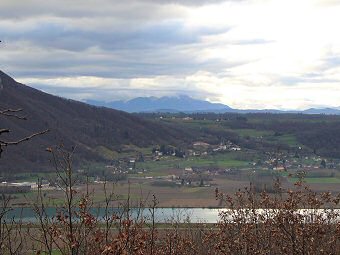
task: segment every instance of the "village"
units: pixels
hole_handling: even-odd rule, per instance
[[[197,141],[185,150],[171,146],[164,145],[152,148],[147,154],[136,151],[130,152],[126,156],[114,159],[109,163],[98,168],[76,169],[76,176],[79,180],[75,186],[79,189],[87,183],[101,184],[105,182],[120,183],[146,183],[151,187],[184,187],[191,188],[200,187],[204,188],[221,186],[220,180],[251,182],[262,182],[268,186],[278,176],[283,182],[290,183],[295,181],[303,175],[307,181],[314,183],[340,183],[340,164],[339,160],[326,159],[316,155],[308,154],[300,147],[289,153],[284,151],[278,152],[266,152],[260,153],[244,148],[228,140],[216,145],[201,141]],[[60,190],[60,182],[57,177],[47,174],[46,178],[42,178],[38,181],[21,181],[17,180],[11,181],[2,180],[0,184],[0,193],[17,194],[34,192],[39,189],[48,192]],[[261,178],[255,178],[260,174]]]

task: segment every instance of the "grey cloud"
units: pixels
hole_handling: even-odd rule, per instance
[[[2,36],[9,41],[27,40],[32,42],[37,46],[48,47],[68,50],[73,51],[81,51],[90,47],[98,47],[109,50],[119,50],[132,48],[137,49],[153,48],[175,45],[199,43],[201,37],[205,35],[218,34],[228,31],[228,28],[222,29],[204,28],[206,29],[189,30],[185,29],[181,23],[177,22],[162,22],[164,23],[142,26],[136,29],[116,30],[111,31],[85,30],[81,27],[71,29],[65,28],[62,24],[46,23],[24,31],[2,28]]]
[[[69,17],[75,18],[86,17],[100,17],[113,16],[118,18],[128,13],[129,11],[135,13],[137,16],[142,15],[150,15],[150,12],[142,12],[138,13],[134,12],[140,8],[151,7],[142,5],[137,1],[131,1],[133,0],[123,1],[97,0],[82,1],[84,0],[74,0],[70,1],[66,0],[50,0],[48,1],[34,0],[16,1],[10,0],[2,0],[0,3],[0,17],[11,19],[20,19],[30,17],[44,16]]]
[[[8,23],[0,21],[1,39],[5,41],[5,54],[0,55],[0,61],[17,76],[22,77],[94,76],[128,78],[161,75],[185,75],[201,70],[218,72],[222,68],[237,65],[236,63],[224,63],[214,60],[198,61],[193,50],[201,50],[201,36],[225,33],[229,28],[222,29],[202,27],[194,29],[187,29],[181,20],[180,8],[170,5],[179,1],[164,1],[130,0],[125,1],[93,0],[88,1],[76,0],[71,1],[59,0],[44,1],[36,0],[27,0],[20,3],[12,0],[1,0],[0,5],[0,17],[19,19],[10,23],[10,27],[6,27]],[[197,4],[217,2],[207,0],[194,2]],[[183,5],[195,3],[192,1],[180,1]],[[33,51],[26,51],[27,45]],[[57,19],[50,18],[54,16],[61,17]]]
[[[6,62],[7,67],[18,77],[51,77],[84,76],[111,77],[118,78],[132,78],[147,77],[161,75],[173,75],[178,76],[191,74],[199,70],[205,70],[213,72],[217,72],[222,68],[229,66],[241,65],[243,63],[222,63],[219,61],[213,60],[202,62],[198,62],[189,54],[176,52],[176,49],[163,49],[149,54],[145,52],[139,52],[137,51],[124,53],[117,57],[109,56],[105,59],[98,58],[90,56],[86,56],[86,53],[72,54],[51,53],[48,57],[37,58],[33,55],[18,59],[14,58]],[[165,54],[172,54],[172,56],[164,57]],[[138,59],[135,56],[139,54]]]
[[[155,9],[164,6],[167,8],[171,5],[184,6],[200,6],[208,4],[213,4],[225,2],[234,2],[247,1],[245,0],[127,0],[123,1],[117,0],[71,0],[47,0],[49,1],[33,0],[18,1],[8,0],[2,0],[0,3],[0,17],[11,19],[18,19],[26,17],[31,17],[44,15],[50,16],[67,17],[112,16],[121,17],[123,14],[126,19],[125,13],[134,13],[135,16],[130,16],[130,18],[146,17],[156,15]]]
[[[159,0],[127,0],[123,1],[113,0],[71,0],[47,0],[49,1],[33,0],[18,1],[8,0],[2,0],[0,3],[0,17],[8,19],[22,19],[32,17],[69,17],[73,18],[92,17],[113,17],[116,19],[124,19],[128,18],[134,20],[148,20],[154,18],[168,17],[168,14],[175,14],[174,10],[175,8],[178,15],[179,13],[178,7],[192,6],[201,6],[207,4],[226,2],[231,1],[215,0],[169,0],[165,1]]]
[[[10,51],[11,43],[18,45],[22,42],[22,48],[25,48],[25,41],[29,42],[32,52],[17,49],[4,61],[9,68],[13,68],[16,75],[23,77],[36,76],[54,77],[59,76],[85,76],[118,77],[122,78],[141,77],[156,75],[183,75],[192,73],[202,69],[217,72],[223,67],[234,66],[243,63],[223,63],[217,60],[197,61],[196,56],[192,53],[194,49],[198,50],[202,47],[200,38],[205,35],[218,34],[228,31],[228,29],[203,28],[188,30],[181,23],[173,21],[142,26],[137,29],[116,30],[104,32],[95,30],[85,31],[81,28],[72,30],[65,28],[62,24],[46,23],[25,31],[12,29],[3,29],[3,33]],[[95,48],[94,53],[90,48]],[[0,59],[7,57],[3,55]]]

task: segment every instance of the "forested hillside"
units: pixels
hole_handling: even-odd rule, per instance
[[[218,137],[232,140],[235,143],[251,149],[267,151],[279,149],[293,149],[302,146],[311,152],[322,156],[329,157],[340,158],[340,116],[336,115],[329,115],[317,114],[313,115],[301,114],[281,114],[259,113],[237,114],[230,113],[220,114],[209,113],[205,114],[167,114],[146,113],[137,115],[147,119],[158,119],[162,116],[161,122],[166,122],[175,123],[185,129],[189,128],[198,130],[205,134],[209,134]],[[191,120],[181,121],[186,118]]]
[[[0,109],[23,109],[22,115],[28,116],[26,120],[0,116],[0,128],[10,128],[11,133],[1,136],[7,140],[16,140],[42,130],[49,129],[50,132],[18,146],[6,147],[3,154],[4,159],[0,166],[0,171],[32,171],[45,170],[50,167],[49,156],[44,150],[48,147],[62,143],[68,148],[76,146],[77,160],[82,161],[101,161],[108,160],[98,151],[102,150],[118,151],[122,145],[132,145],[143,147],[163,143],[177,144],[192,139],[192,135],[176,128],[175,126],[170,127],[145,120],[121,111],[91,106],[80,102],[65,99],[47,94],[19,83],[0,71],[1,84],[0,89]]]

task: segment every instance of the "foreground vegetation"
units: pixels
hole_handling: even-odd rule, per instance
[[[321,193],[315,193],[300,180],[296,182],[293,189],[286,190],[282,188],[279,182],[273,184],[273,190],[270,195],[265,189],[259,190],[252,185],[233,194],[227,194],[216,191],[215,199],[220,201],[226,209],[220,212],[219,221],[215,224],[190,224],[189,218],[185,222],[174,219],[167,225],[158,225],[155,218],[155,210],[159,204],[155,194],[138,202],[139,213],[133,217],[131,213],[132,200],[130,196],[123,200],[118,201],[114,191],[104,183],[105,199],[102,206],[106,212],[104,216],[98,219],[92,212],[93,204],[92,195],[89,191],[79,194],[74,188],[76,181],[72,168],[72,160],[73,154],[59,148],[51,150],[56,171],[59,180],[58,184],[64,195],[63,204],[57,208],[57,213],[53,217],[47,216],[46,205],[47,198],[40,188],[37,197],[30,203],[36,214],[37,223],[29,224],[22,222],[20,218],[8,218],[7,215],[11,210],[9,197],[3,196],[0,214],[0,245],[2,254],[156,254],[295,254],[340,254],[340,217],[339,210],[340,196],[333,195],[329,192]],[[142,215],[142,210],[149,210],[151,218],[145,219]],[[122,211],[116,212],[109,210],[114,207],[120,207]]]

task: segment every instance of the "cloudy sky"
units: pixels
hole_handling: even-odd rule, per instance
[[[0,0],[0,7],[0,53],[0,69],[23,83],[50,93],[79,100],[92,99],[108,101],[133,98],[139,96],[157,96],[187,94],[193,97],[223,103],[236,108],[251,108],[304,109],[309,107],[340,106],[340,0],[231,0],[227,1],[211,0],[24,0]]]

